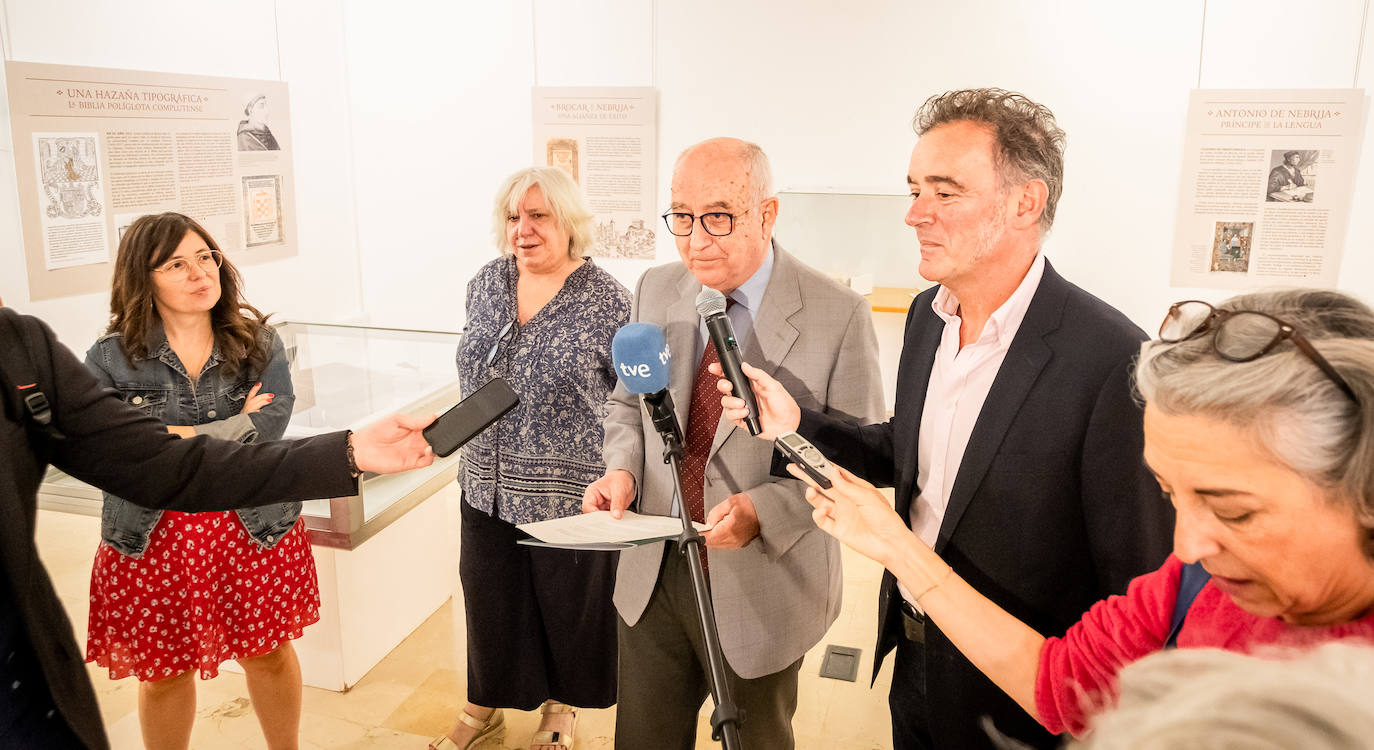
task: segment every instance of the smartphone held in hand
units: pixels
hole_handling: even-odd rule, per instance
[[[421,433],[433,448],[436,455],[443,457],[449,456],[459,448],[517,406],[521,401],[507,381],[499,377],[495,377],[437,418]]]

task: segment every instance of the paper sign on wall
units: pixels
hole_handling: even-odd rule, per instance
[[[1191,97],[1173,257],[1172,285],[1237,289],[1280,285],[1335,286],[1350,208],[1363,100],[1361,89],[1328,90],[1194,90]]]
[[[653,88],[635,87],[576,88],[562,87],[536,87],[533,91],[534,164],[562,167],[582,187],[594,216],[596,241],[593,256],[651,259],[655,256],[655,234],[661,225],[656,204],[656,93]]]
[[[30,298],[43,299],[107,290],[115,251],[125,230],[139,215],[177,210],[199,221],[238,265],[296,255],[288,90],[281,82],[11,62],[6,67]]]

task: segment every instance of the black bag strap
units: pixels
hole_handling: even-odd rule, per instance
[[[38,345],[32,330],[17,314],[8,308],[0,307],[0,350],[16,353],[6,359],[4,388],[6,401],[12,404],[15,415],[51,437],[59,439],[63,437],[53,424],[53,416],[50,404],[44,392],[39,388],[32,357]]]
[[[1164,645],[1164,649],[1172,649],[1176,647],[1177,638],[1188,611],[1200,591],[1210,579],[1210,574],[1202,566],[1200,562],[1183,565],[1180,575],[1179,587],[1171,622],[1171,626],[1168,636]]]

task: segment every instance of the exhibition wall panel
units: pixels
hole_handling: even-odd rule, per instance
[[[1063,272],[1151,329],[1169,302],[1184,297],[1220,298],[1225,291],[1170,288],[1169,274],[1189,90],[1196,87],[1348,87],[1354,85],[1367,6],[1362,0],[1325,0],[1295,8],[1275,2],[1170,0],[1137,6],[1077,0],[1030,4],[981,0],[957,4],[866,1],[841,5],[823,0],[749,2],[702,0],[690,4],[617,0],[576,3],[529,0],[476,38],[440,17],[435,31],[408,26],[408,35],[389,33],[382,11],[347,2],[350,75],[371,66],[414,70],[462,92],[496,69],[506,76],[484,113],[501,127],[474,125],[457,108],[429,125],[492,134],[488,158],[477,158],[481,177],[452,183],[412,165],[395,165],[419,192],[444,190],[456,212],[484,214],[498,177],[528,159],[529,100],[522,90],[529,85],[653,85],[660,91],[659,199],[665,206],[673,159],[683,146],[712,135],[733,134],[759,141],[772,156],[779,189],[901,193],[913,136],[909,121],[916,106],[933,92],[990,84],[1021,91],[1053,108],[1069,135],[1065,194],[1046,252]],[[455,236],[404,249],[419,262],[459,278],[426,280],[427,296],[452,288],[494,253],[483,218],[453,225]],[[1374,216],[1353,211],[1340,286],[1372,299]],[[370,273],[364,280],[369,312],[389,325],[418,325],[426,321],[426,302],[394,293],[395,280],[375,284]],[[643,260],[606,264],[629,286],[649,263]],[[422,51],[455,33],[463,40],[446,58]],[[363,199],[359,216],[383,221],[390,211]],[[658,232],[658,262],[677,257],[666,232]],[[385,260],[394,249],[364,241],[362,255]],[[1368,203],[1371,178],[1357,179],[1355,206]],[[1371,174],[1370,148],[1363,147],[1361,177]],[[427,3],[402,3],[412,20]],[[374,145],[361,137],[356,143],[360,155]],[[1365,50],[1362,79],[1373,64]]]
[[[301,258],[248,268],[251,300],[290,317],[341,320],[364,318],[383,325],[455,330],[461,327],[464,283],[495,252],[489,231],[492,194],[501,177],[531,161],[531,86],[655,86],[659,92],[658,202],[666,206],[673,157],[683,146],[711,135],[732,134],[756,140],[772,154],[778,189],[902,193],[914,108],[932,92],[990,84],[1020,90],[1054,108],[1069,135],[1066,189],[1047,252],[1063,272],[1151,329],[1169,301],[1184,297],[1219,298],[1223,291],[1170,288],[1169,273],[1189,89],[1248,87],[1336,88],[1368,85],[1373,61],[1364,0],[1322,0],[1298,7],[1269,0],[1163,0],[1145,5],[1069,0],[1035,4],[980,0],[956,4],[867,0],[841,5],[825,0],[701,0],[689,4],[627,0],[523,0],[507,3],[335,0],[249,1],[232,5],[146,0],[112,5],[94,0],[6,0],[5,59],[286,80],[291,88]],[[1374,216],[1357,208],[1374,202],[1374,157],[1365,128],[1340,287],[1374,299]],[[19,253],[12,162],[0,159],[0,297],[27,304]],[[57,322],[59,333],[82,346],[105,315],[102,294],[23,305]],[[605,264],[629,286],[651,262],[625,260]],[[657,261],[677,257],[666,233],[659,231]]]
[[[288,81],[290,87],[299,249],[298,257],[243,267],[249,300],[264,311],[274,311],[286,318],[355,319],[362,309],[354,221],[350,134],[342,52],[341,17],[336,0],[295,0],[290,3],[254,0],[231,4],[141,0],[114,5],[96,0],[63,0],[56,2],[7,2],[3,32],[6,60],[11,60]],[[0,288],[4,302],[49,320],[65,342],[82,353],[108,320],[108,293],[102,292],[41,301],[29,300],[22,248],[21,239],[7,107],[0,124]]]

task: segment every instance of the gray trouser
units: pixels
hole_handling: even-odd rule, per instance
[[[617,617],[620,649],[618,671],[619,684],[615,740],[617,750],[673,749],[693,750],[699,710],[710,693],[706,654],[685,556],[671,548],[664,558],[655,592],[639,621],[632,627]],[[749,750],[789,750],[795,746],[791,723],[796,706],[800,660],[778,672],[753,679],[742,679],[726,664],[726,672],[732,699],[746,716],[741,728],[742,745]]]

